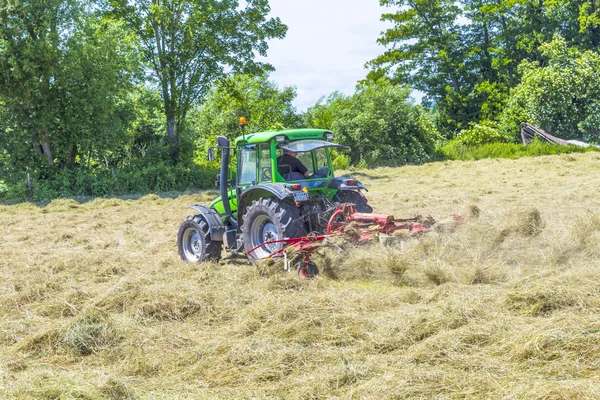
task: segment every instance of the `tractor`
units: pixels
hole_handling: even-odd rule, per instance
[[[360,190],[367,190],[362,183],[350,177],[335,177],[332,162],[333,151],[348,147],[333,143],[334,134],[330,131],[321,129],[299,129],[268,131],[250,134],[245,133],[245,120],[241,118],[242,136],[236,138],[233,147],[225,136],[218,136],[217,145],[209,149],[208,159],[214,160],[214,149],[221,150],[221,166],[217,181],[221,195],[208,206],[196,204],[190,207],[197,213],[187,217],[180,226],[177,237],[179,254],[183,260],[192,263],[207,261],[217,261],[221,258],[223,245],[230,252],[247,254],[251,263],[279,252],[283,245],[280,240],[324,233],[330,218],[340,204],[353,204],[358,212],[369,213],[373,210]],[[293,152],[308,170],[309,176],[298,179],[290,174],[292,167],[283,163],[283,152]],[[237,168],[235,172],[229,170],[231,155],[236,156]]]

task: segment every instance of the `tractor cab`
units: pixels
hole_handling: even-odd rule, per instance
[[[315,186],[315,180],[325,180],[333,177],[332,156],[332,149],[347,147],[324,140],[326,138],[333,139],[333,134],[329,131],[302,129],[303,130],[267,132],[251,135],[245,140],[241,137],[236,140],[236,144],[238,156],[238,185],[243,186],[264,183],[285,183],[295,181],[302,182],[303,187]],[[297,163],[303,166],[308,172],[307,177],[295,169]],[[314,139],[305,139],[306,136],[317,137]]]
[[[211,203],[209,207],[202,205],[191,206],[200,214],[188,217],[181,226],[178,236],[179,250],[182,259],[191,262],[220,258],[222,244],[230,251],[247,253],[251,261],[267,257],[280,248],[279,239],[300,237],[310,233],[321,233],[325,231],[327,222],[339,204],[352,202],[358,212],[373,212],[360,190],[367,190],[358,180],[347,177],[335,177],[332,161],[334,150],[348,147],[333,142],[334,135],[331,131],[319,129],[298,129],[261,132],[246,135],[244,131],[245,122],[242,118],[240,122],[243,134],[234,141],[234,146],[230,146],[228,139],[222,136],[217,139],[218,145],[209,150],[209,156],[216,149],[221,151],[221,170],[219,176],[220,196]],[[229,171],[230,161],[235,156],[235,175]]]

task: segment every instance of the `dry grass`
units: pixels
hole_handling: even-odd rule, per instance
[[[43,208],[29,203],[0,208],[0,398],[33,399],[370,398],[421,399],[484,398],[563,399],[600,398],[600,230],[598,154],[588,153],[526,159],[436,163],[423,166],[359,171],[356,175],[372,190],[367,194],[378,211],[405,217],[419,214],[440,219],[454,213],[471,216],[468,223],[457,229],[443,228],[416,241],[390,236],[368,247],[350,248],[343,254],[328,250],[317,260],[323,275],[309,282],[283,272],[278,265],[251,267],[238,258],[229,257],[220,264],[188,265],[178,261],[175,233],[190,204],[209,201],[214,192],[170,198],[149,195],[137,200],[99,199],[81,204],[72,200],[56,200]]]

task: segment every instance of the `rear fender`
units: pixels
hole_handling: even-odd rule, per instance
[[[328,188],[342,190],[350,190],[357,191],[364,190],[368,192],[368,189],[359,181],[353,178],[343,177],[336,177],[331,179],[328,184]],[[348,179],[354,179],[355,184],[351,186],[343,183],[343,181]]]
[[[209,207],[202,205],[194,205],[187,208],[196,210],[203,218],[208,225],[211,238],[211,240],[216,241],[223,241],[223,237],[225,232],[225,228],[222,222],[219,214],[213,209]]]

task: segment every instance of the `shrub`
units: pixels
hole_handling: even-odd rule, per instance
[[[332,162],[334,169],[338,170],[343,169],[347,169],[349,165],[350,161],[349,157],[343,154],[340,154],[335,157]]]
[[[218,172],[216,169],[202,167],[195,165],[179,165],[175,166],[162,162],[139,169],[118,170],[113,173],[105,171],[90,171],[84,168],[71,170],[67,169],[58,171],[52,178],[32,178],[32,188],[29,192],[22,182],[4,183],[0,186],[0,200],[22,200],[26,199],[37,200],[76,196],[88,196],[97,197],[111,195],[121,195],[135,193],[146,193],[206,189],[213,188],[215,177]]]
[[[482,121],[479,123],[471,123],[468,129],[462,130],[453,140],[462,145],[470,146],[474,146],[493,143],[509,143],[515,140],[513,137],[501,133],[501,132],[497,123],[493,121]]]
[[[568,153],[580,153],[590,151],[598,151],[598,149],[593,147],[586,148],[575,146],[562,146],[536,140],[528,145],[509,143],[495,143],[485,144],[478,146],[468,146],[452,140],[440,149],[444,156],[449,159],[456,160],[476,160],[488,158],[508,158],[513,159],[530,156],[550,155]]]

